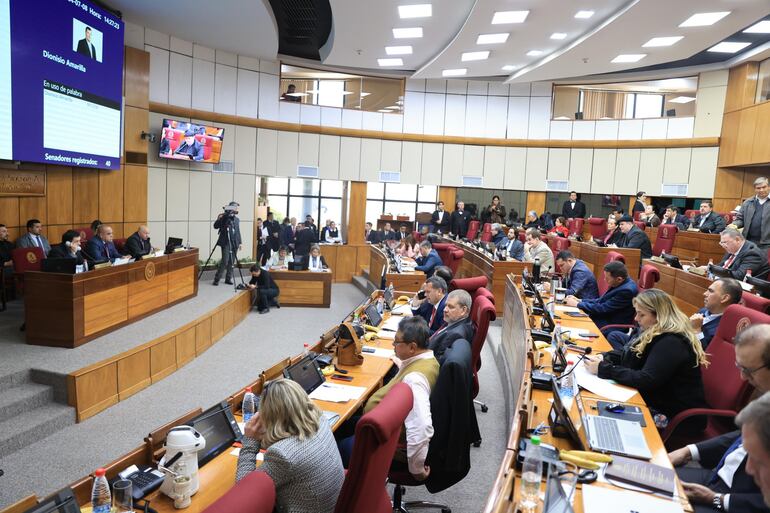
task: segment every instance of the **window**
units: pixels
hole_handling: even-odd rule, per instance
[[[408,216],[412,220],[416,220],[417,212],[434,212],[437,199],[438,187],[433,185],[419,185],[390,183],[368,182],[367,189],[366,221],[376,225],[381,214],[386,213],[394,216],[403,215]]]
[[[757,87],[755,103],[759,103],[770,100],[770,59],[766,59],[760,63],[759,67]]]
[[[283,217],[296,217],[298,222],[304,222],[306,215],[311,215],[314,219],[317,226],[322,227],[328,219],[335,221],[338,225],[342,225],[342,199],[343,181],[268,177],[267,193],[267,200],[275,219],[282,223]]]

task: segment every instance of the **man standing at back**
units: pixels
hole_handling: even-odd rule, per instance
[[[440,200],[437,205],[437,210],[433,212],[431,222],[432,230],[434,233],[447,234],[450,230],[450,217],[449,213],[445,211],[444,202]]]
[[[576,191],[571,191],[568,200],[564,202],[561,215],[567,219],[574,218],[585,218],[586,214],[586,207],[582,202],[578,200],[578,196]]]
[[[45,257],[50,252],[51,247],[46,237],[42,235],[42,225],[39,219],[29,219],[26,224],[27,233],[20,237],[16,242],[16,246],[19,248],[38,247],[42,249]]]
[[[225,273],[225,284],[232,285],[233,266],[237,263],[237,253],[242,247],[242,243],[241,234],[239,228],[239,218],[237,217],[239,204],[233,200],[224,208],[224,212],[220,213],[213,227],[219,231],[217,244],[221,249],[221,259],[213,281],[213,285],[217,286],[223,273]]]
[[[456,210],[451,214],[450,227],[450,233],[462,238],[466,236],[470,219],[470,213],[464,209],[464,201],[458,201]]]
[[[635,212],[639,212],[644,213],[646,206],[646,194],[643,190],[636,193],[636,200],[633,206],[632,211],[632,217]]]
[[[770,248],[770,206],[767,205],[768,196],[770,193],[770,186],[766,177],[759,177],[754,182],[755,196],[743,202],[732,225],[737,228],[744,228],[743,234],[746,239],[766,251]]]

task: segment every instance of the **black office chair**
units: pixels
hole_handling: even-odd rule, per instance
[[[754,288],[759,294],[761,296],[765,298],[770,299],[770,282],[762,279],[751,276],[746,276],[746,282],[754,287]]]

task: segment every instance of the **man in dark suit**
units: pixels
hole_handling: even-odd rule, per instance
[[[679,230],[685,230],[690,224],[690,220],[685,216],[679,213],[679,211],[677,207],[673,205],[670,205],[666,207],[661,223],[662,224],[676,225]]]
[[[407,226],[402,224],[399,228],[399,232],[396,233],[396,235],[395,240],[400,241],[405,239],[411,235],[411,234],[412,233],[407,230]]]
[[[444,210],[444,201],[439,201],[437,205],[437,209],[433,212],[431,220],[431,228],[432,232],[437,233],[446,234],[450,232],[450,214]]]
[[[319,240],[319,231],[317,226],[314,221],[314,219],[309,213],[306,217],[305,226],[311,229],[314,237],[314,240],[317,241]]]
[[[97,229],[95,236],[88,240],[86,248],[87,255],[96,263],[111,262],[131,258],[122,255],[118,252],[113,242],[114,235],[112,227],[102,223]]]
[[[396,234],[392,229],[390,223],[386,223],[383,225],[383,229],[377,232],[377,238],[378,242],[382,242],[390,240],[396,240]]]
[[[739,228],[744,228],[744,235],[747,240],[753,242],[762,249],[766,250],[770,249],[770,206],[767,202],[770,191],[770,186],[766,177],[759,177],[754,182],[755,196],[743,202],[733,222],[734,227]]]
[[[51,247],[46,237],[42,235],[42,225],[39,219],[29,219],[26,224],[27,233],[20,237],[16,242],[16,247],[20,248],[37,247],[41,248],[43,251],[45,257],[51,249]]]
[[[469,318],[472,304],[472,298],[468,292],[458,288],[447,295],[443,313],[443,325],[430,337],[429,346],[438,362],[443,365],[445,358],[445,353],[456,340],[463,339],[472,344],[475,333],[474,326]]]
[[[621,231],[624,235],[622,240],[618,243],[618,247],[627,248],[633,248],[640,249],[641,259],[651,258],[652,254],[652,247],[649,238],[646,233],[639,229],[634,223],[632,217],[625,215],[620,218],[618,223]]]
[[[585,218],[586,214],[586,209],[585,204],[578,200],[578,196],[575,191],[571,191],[568,200],[564,202],[561,215],[568,219],[571,218]]]
[[[604,277],[609,287],[607,291],[600,297],[596,299],[586,299],[582,300],[572,295],[566,297],[565,302],[568,306],[576,307],[588,314],[593,322],[600,328],[610,324],[634,324],[635,311],[632,302],[638,291],[635,281],[629,278],[627,269],[621,261],[611,261],[604,266]]]
[[[8,269],[12,271],[12,252],[14,248],[14,244],[8,240],[8,230],[5,224],[0,224],[0,266]]]
[[[450,233],[460,237],[465,237],[467,233],[469,223],[471,219],[470,211],[465,210],[465,206],[463,201],[458,201],[456,210],[450,215]]]
[[[174,152],[174,155],[186,156],[189,160],[198,161],[202,161],[204,158],[204,149],[202,143],[195,138],[196,132],[192,129],[188,129],[185,133],[183,142],[178,146]]]
[[[317,241],[312,229],[306,226],[298,225],[295,237],[294,252],[294,258],[296,262],[300,256],[305,257],[310,253],[311,246],[317,242]]]
[[[281,230],[279,238],[280,240],[280,245],[288,247],[292,249],[294,248],[295,241],[297,220],[293,216],[290,220],[288,217],[285,217],[282,225],[281,226]]]
[[[370,243],[375,244],[379,242],[377,232],[373,230],[373,226],[371,222],[367,222],[365,232],[365,241]]]
[[[138,260],[152,252],[153,248],[150,241],[150,232],[148,227],[144,225],[139,226],[137,231],[127,238],[125,248],[129,255],[135,259]]]
[[[97,57],[96,50],[91,40],[91,36],[92,30],[90,27],[85,27],[85,37],[78,41],[77,49],[77,53],[89,58],[94,59]]]
[[[268,313],[270,305],[280,308],[280,304],[277,299],[280,293],[280,289],[274,281],[267,270],[263,270],[259,265],[254,265],[250,268],[251,278],[246,287],[252,291],[252,308],[257,305],[258,313],[263,314]]]
[[[713,212],[713,203],[710,201],[702,201],[700,205],[700,214],[695,217],[692,221],[690,228],[696,229],[704,233],[720,233],[726,226],[724,218],[717,213]]]
[[[763,495],[748,471],[747,462],[752,456],[744,444],[744,438],[738,430],[708,440],[683,447],[669,453],[669,458],[681,480],[686,494],[696,513],[711,511],[768,512],[767,504],[763,504]],[[736,365],[740,370],[742,379],[746,380],[759,392],[766,394],[770,389],[770,324],[756,324],[739,333],[734,340]],[[699,466],[685,465],[690,462],[698,462]]]
[[[524,251],[524,244],[519,240],[517,228],[509,228],[506,238],[502,240],[498,245],[498,249],[506,251],[508,257],[518,261],[523,261],[526,259]]]
[[[422,292],[424,293],[423,299],[419,299],[419,293],[412,301],[412,312],[413,316],[422,316],[428,324],[430,335],[432,335],[440,328],[444,321],[444,311],[447,298],[446,296],[448,287],[444,279],[436,277],[431,277],[426,280],[423,286]]]
[[[52,248],[47,258],[72,258],[76,260],[76,265],[82,265],[86,264],[86,260],[81,250],[81,238],[80,233],[74,230],[67,230],[62,236],[62,242],[52,247]]]
[[[748,271],[751,270],[751,275],[756,278],[767,279],[768,272],[770,268],[768,264],[767,253],[752,242],[746,240],[742,234],[736,230],[731,228],[726,228],[720,235],[720,245],[727,251],[719,265],[719,266],[729,271],[732,278],[743,280]]]
[[[274,218],[273,212],[268,212],[266,221],[262,224],[267,230],[268,235],[267,240],[267,245],[270,251],[274,252],[278,250],[281,245],[280,242],[280,232],[281,228],[279,223]]]
[[[768,469],[770,465],[770,418],[770,394],[765,393],[762,397],[751,403],[736,416],[736,423],[741,429],[741,435],[747,455],[745,468],[747,473],[753,477],[755,483],[760,489],[765,505],[770,507],[770,473]]]
[[[427,240],[423,240],[420,244],[419,248],[420,256],[415,259],[417,266],[415,266],[415,270],[424,272],[428,278],[432,276],[436,267],[444,264],[437,252],[432,248],[432,244]]]
[[[557,270],[561,273],[565,281],[566,294],[582,299],[587,300],[597,299],[599,296],[598,283],[593,273],[582,260],[577,259],[570,251],[563,250],[558,253],[555,261]],[[543,285],[547,292],[550,292],[550,284],[546,281]]]
[[[740,303],[742,296],[742,287],[738,281],[730,278],[723,278],[712,282],[704,293],[704,307],[690,317],[690,321],[695,332],[705,350],[716,332],[725,309],[732,304],[736,304]]]

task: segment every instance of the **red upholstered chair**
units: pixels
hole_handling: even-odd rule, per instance
[[[464,257],[464,250],[457,248],[455,248],[449,251],[449,258],[448,267],[451,269],[453,276],[458,272],[461,262]]]
[[[678,229],[675,225],[662,224],[658,226],[657,236],[652,251],[654,256],[660,256],[663,251],[670,254],[675,242],[676,236]]]
[[[637,282],[639,292],[650,289],[655,287],[655,285],[660,279],[660,272],[655,266],[648,264],[644,264],[641,269],[639,278]]]
[[[490,223],[484,223],[482,227],[482,233],[491,233],[492,228],[492,224]]]
[[[607,232],[607,222],[605,218],[592,217],[588,219],[589,229],[592,238],[602,239],[606,236]]]
[[[443,265],[449,266],[450,257],[450,253],[455,247],[453,244],[449,243],[435,242],[437,243],[432,243],[432,247],[438,254],[442,261]]]
[[[483,242],[489,242],[491,241],[493,236],[491,230],[491,223],[485,223],[482,228],[482,231],[480,235],[480,240]]]
[[[113,242],[118,252],[122,254],[125,254],[125,246],[127,239],[125,238],[121,238],[119,239],[114,239]]]
[[[475,302],[477,298],[482,296],[487,298],[494,306],[495,300],[493,293],[485,287],[481,287],[471,294],[473,302]]]
[[[355,440],[347,473],[335,507],[335,513],[392,513],[393,509],[386,488],[386,480],[399,439],[404,421],[412,408],[413,396],[410,387],[403,383],[398,383],[388,393],[377,406],[358,421],[355,430]]]
[[[552,237],[550,246],[554,257],[554,261],[555,261],[557,254],[561,251],[570,249],[571,243],[570,239],[560,237]]]
[[[634,213],[633,211],[632,217],[634,221],[639,221],[640,217],[643,212],[641,211],[635,211]]]
[[[625,257],[621,253],[613,251],[609,251],[605,259],[605,264],[614,261],[622,261],[625,265]],[[598,286],[600,295],[602,295],[607,291],[609,287],[602,272],[598,281]]]
[[[255,471],[250,473],[231,488],[221,497],[203,511],[203,513],[271,513],[275,507],[276,493],[273,481],[265,472]]]
[[[473,389],[473,398],[477,396],[479,391],[478,372],[481,366],[481,362],[480,355],[484,345],[490,323],[496,319],[496,312],[495,307],[490,300],[485,297],[481,296],[474,301],[473,309],[476,314],[472,313],[471,318],[476,330],[472,346]],[[474,402],[480,404],[482,412],[488,411],[487,405],[480,401],[473,400]]]
[[[770,315],[770,299],[767,299],[760,296],[747,291],[743,291],[742,296],[742,304],[747,307],[754,310]]]
[[[42,262],[44,255],[42,248],[33,247],[27,248],[17,248],[12,251],[12,258],[17,291],[23,292],[24,281],[23,276],[26,271],[40,271],[42,267]]]
[[[79,232],[81,239],[81,246],[85,246],[86,241],[93,238],[94,234],[93,230],[89,227],[82,227],[78,228],[74,228],[75,231]]]
[[[571,236],[582,236],[585,220],[586,219],[580,218],[569,218],[567,221],[567,225]]]
[[[645,222],[641,221],[634,221],[634,223],[640,230],[644,231],[646,227],[646,226]]]
[[[706,400],[709,408],[698,408],[685,410],[672,418],[661,436],[667,446],[672,449],[703,440],[710,439],[734,429],[733,419],[748,402],[753,391],[753,387],[741,378],[740,372],[735,366],[735,350],[733,341],[738,332],[751,324],[770,323],[770,316],[741,305],[731,305],[725,310],[716,332],[708,346],[710,366],[701,368]],[[686,419],[704,415],[708,416],[707,428],[696,437],[684,435],[676,432],[679,424]]]
[[[480,226],[480,222],[476,220],[471,220],[469,223],[468,229],[464,237],[469,240],[475,240],[477,236]]]
[[[421,242],[423,237],[422,236],[419,231],[415,231],[417,230],[413,231],[412,230],[412,235],[416,242]]]
[[[684,215],[689,219],[691,219],[695,216],[699,215],[701,211],[692,209],[688,209],[684,211]]]
[[[729,212],[725,212],[727,213],[718,213],[718,215],[722,216],[725,221],[726,224],[730,224],[733,222],[734,218],[733,214]]]
[[[472,295],[478,289],[482,287],[487,287],[488,283],[488,280],[486,276],[476,276],[478,277],[466,278],[454,278],[449,284],[449,290],[461,289],[465,290]]]

